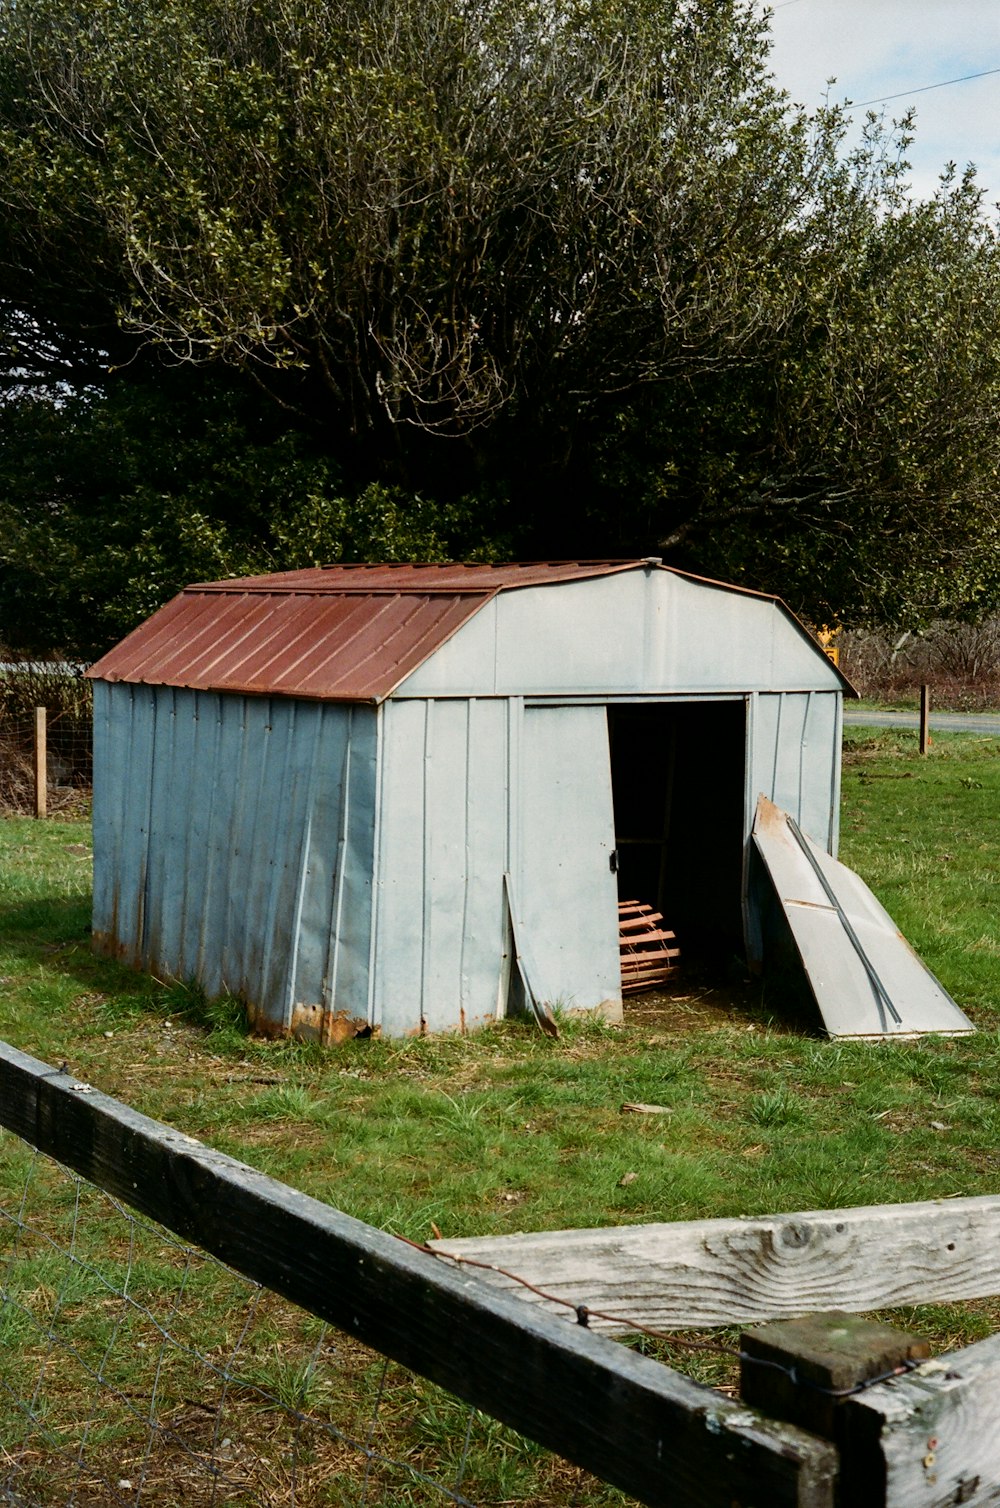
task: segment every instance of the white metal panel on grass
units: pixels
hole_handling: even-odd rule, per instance
[[[607,717],[603,706],[526,707],[518,775],[519,851],[516,862],[519,944],[534,975],[529,982],[536,999],[550,1006],[589,1009],[621,999],[616,879],[609,863],[615,844]]]
[[[938,1033],[953,1035],[975,1030],[968,1019],[909,946],[889,916],[859,876],[833,858],[809,838],[787,814],[761,796],[753,833],[754,843],[768,871],[808,983],[829,1035],[877,1037]]]

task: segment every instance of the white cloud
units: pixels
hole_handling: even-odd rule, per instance
[[[1000,74],[921,92],[921,88],[1000,66],[1000,4],[995,0],[794,0],[776,1],[771,20],[773,69],[778,82],[798,102],[811,109],[823,101],[829,77],[837,79],[830,91],[831,101],[866,101],[900,93],[905,96],[871,108],[885,110],[887,118],[901,116],[911,104],[916,110],[916,139],[908,154],[912,164],[911,183],[916,194],[931,194],[946,162],[955,160],[960,170],[971,160],[990,203],[1000,198]]]

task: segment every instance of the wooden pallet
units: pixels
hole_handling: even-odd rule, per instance
[[[622,987],[623,994],[634,994],[654,989],[675,973],[680,952],[673,932],[662,928],[663,917],[646,904],[635,900],[618,902]]]

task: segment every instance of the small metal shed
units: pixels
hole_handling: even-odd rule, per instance
[[[338,566],[196,585],[181,593],[90,669],[95,694],[94,943],[138,966],[242,997],[258,1029],[336,1038],[370,1028],[391,1035],[476,1027],[524,1003],[621,1014],[618,894],[640,895],[662,909],[686,951],[760,960],[775,887],[754,857],[754,817],[762,794],[829,856],[836,855],[843,676],[780,600],[676,572],[651,559],[507,565]]]

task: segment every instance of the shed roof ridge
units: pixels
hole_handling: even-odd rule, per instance
[[[191,583],[182,590],[189,594],[351,595],[403,597],[412,596],[491,597],[498,592],[549,584],[580,578],[593,578],[651,566],[669,571],[673,570],[652,557],[625,557],[584,560],[573,559],[508,562],[397,562],[335,563],[252,576]],[[437,572],[450,573],[451,579],[433,579]],[[548,581],[543,573],[552,571]]]
[[[390,696],[462,627],[501,597],[533,592],[537,588],[639,577],[638,587],[666,576],[707,589],[767,603],[822,655],[814,636],[778,596],[710,579],[664,565],[656,556],[613,561],[461,564],[397,562],[388,567],[322,567],[190,585],[88,670],[89,678],[244,692],[378,703]],[[832,667],[844,690],[854,691],[836,664]]]
[[[216,583],[194,583],[182,589],[183,593],[191,595],[275,595],[302,596],[334,595],[393,598],[425,598],[430,596],[443,597],[487,599],[503,589],[499,583],[487,588],[463,587],[441,583],[435,586],[414,586],[406,588],[331,585],[326,587],[320,582],[283,583],[273,578],[237,578]]]

